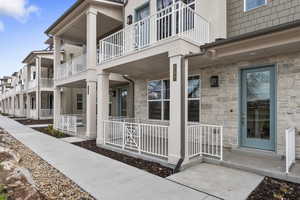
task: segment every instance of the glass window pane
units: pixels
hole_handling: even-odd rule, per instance
[[[192,76],[194,77],[189,77],[188,84],[188,98],[200,98],[200,81],[199,76]]]
[[[198,100],[189,100],[188,103],[188,121],[191,122],[199,122],[200,118],[200,101]]]
[[[246,3],[246,10],[250,10],[266,4],[266,1],[264,0],[247,0],[245,1]]]
[[[160,80],[158,81],[149,81],[148,84],[148,99],[151,100],[157,100],[161,99],[161,93],[162,85],[161,87],[161,82]]]
[[[149,119],[161,120],[162,105],[161,101],[151,101],[153,102],[149,102]]]
[[[163,98],[166,99],[170,99],[170,80],[164,80],[163,83]]]
[[[170,105],[169,101],[164,101],[164,120],[170,120]]]
[[[262,72],[251,72],[247,73],[246,79],[247,89],[247,138],[251,138],[270,139],[270,108],[271,100],[270,102],[271,96],[270,92],[271,84],[271,76],[270,71],[266,71]]]

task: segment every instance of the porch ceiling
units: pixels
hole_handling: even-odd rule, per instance
[[[86,16],[87,15],[83,14],[69,27],[61,34],[60,35],[61,38],[72,41],[81,43],[85,43],[86,39],[87,25],[87,21]],[[122,25],[122,22],[116,20],[108,16],[98,13],[97,18],[97,38],[100,38],[115,30]]]
[[[112,73],[117,73],[123,75],[127,75],[131,78],[144,79],[150,79],[161,78],[167,76],[169,76],[169,60],[168,53],[165,53],[153,56],[131,62],[121,65],[115,67],[109,68],[104,71]]]
[[[58,86],[60,87],[73,88],[86,88],[86,82],[85,80],[81,80],[79,81],[73,82],[62,85]]]

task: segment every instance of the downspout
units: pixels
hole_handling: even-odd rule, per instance
[[[127,78],[129,77],[124,75],[122,77],[126,80],[130,82],[132,86],[132,118],[135,118],[135,82],[131,79]]]

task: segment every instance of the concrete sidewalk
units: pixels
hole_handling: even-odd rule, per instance
[[[72,180],[82,188],[96,198],[103,200],[182,200],[184,199],[193,200],[216,199],[208,195],[159,177],[153,175],[122,163],[100,155],[57,139],[31,129],[11,119],[0,116],[0,126],[50,164]]]
[[[226,200],[245,200],[258,185],[260,184],[264,177],[255,174],[242,171],[238,170],[210,164],[203,163],[187,169],[181,172],[168,177],[168,179],[178,183],[186,185],[192,188],[196,188],[197,189],[216,196]]]

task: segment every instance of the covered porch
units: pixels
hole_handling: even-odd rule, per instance
[[[87,94],[86,92],[87,88],[86,81],[79,81],[79,82],[62,85],[56,88],[56,94],[58,97],[58,101],[56,101],[55,107],[59,112],[56,116],[54,122],[54,127],[59,130],[69,135],[75,136],[77,137],[88,138],[87,131],[86,126],[87,128],[87,117],[86,119],[87,111]]]
[[[165,52],[154,56],[143,58],[103,70],[100,65],[98,72],[98,121],[97,144],[101,146],[137,156],[147,159],[153,159],[168,164],[176,166],[179,161],[183,159],[185,164],[203,157],[207,157],[219,160],[223,160],[223,123],[217,124],[203,123],[200,118],[201,110],[201,78],[189,68],[182,55],[177,55],[172,52]],[[129,80],[131,90],[128,91],[127,103],[131,105],[130,114],[124,115],[115,115],[111,112],[114,93],[108,79],[109,73],[117,73]],[[117,107],[122,106],[122,101],[117,101]]]

